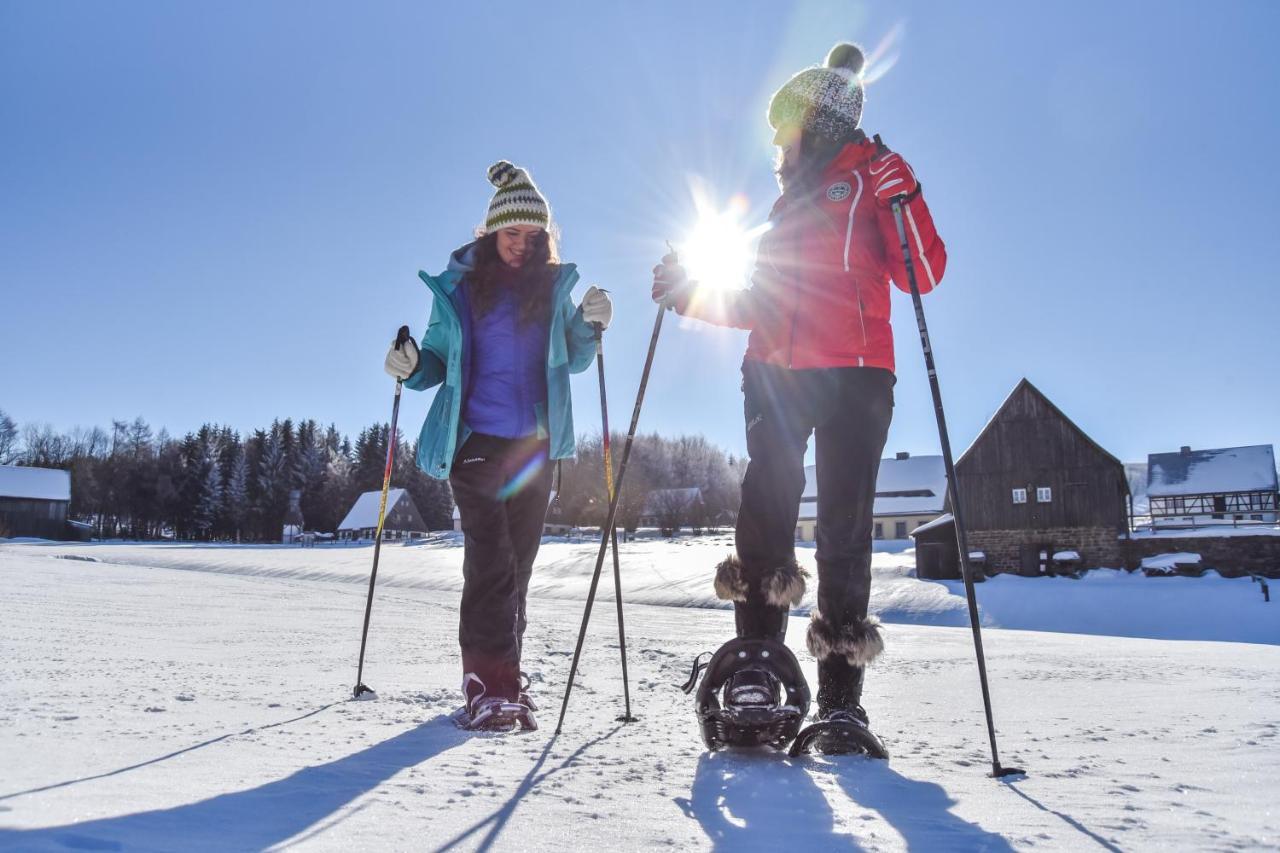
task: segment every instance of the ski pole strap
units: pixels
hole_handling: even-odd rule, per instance
[[[700,677],[709,664],[711,656],[710,652],[704,652],[695,657],[689,678],[682,684],[680,689],[686,694],[690,694],[695,688]]]

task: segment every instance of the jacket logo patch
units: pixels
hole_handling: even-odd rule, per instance
[[[479,456],[477,457],[472,457],[462,460],[461,464],[465,465],[475,463],[482,463],[486,461],[486,457]]]
[[[842,181],[834,184],[829,187],[826,192],[827,198],[834,202],[844,201],[851,193],[851,185],[847,182]]]

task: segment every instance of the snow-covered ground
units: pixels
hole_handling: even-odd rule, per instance
[[[728,611],[685,606],[708,603],[708,561],[727,550],[727,542],[643,542],[626,545],[623,567],[629,602],[627,637],[637,724],[616,724],[622,695],[612,606],[598,606],[565,731],[552,736],[594,546],[549,542],[536,570],[526,660],[543,706],[541,731],[522,735],[474,735],[459,731],[445,718],[457,706],[456,625],[459,548],[445,544],[385,548],[365,678],[380,691],[377,701],[349,702],[371,550],[131,545],[0,545],[0,850],[252,850],[268,848],[406,850],[713,849],[1250,849],[1280,845],[1280,627],[1280,603],[1266,603],[1248,580],[1137,577],[1096,571],[1082,581],[998,578],[979,587],[1002,759],[1030,770],[1026,779],[992,781],[970,637],[956,588],[909,578],[910,553],[876,555],[876,608],[889,619],[887,652],[869,676],[865,703],[894,756],[888,764],[856,758],[794,760],[764,751],[704,752],[688,700],[677,688],[695,652],[714,649],[732,633]],[[1123,616],[1151,636],[1218,636],[1252,643],[1110,637]],[[788,641],[802,649],[803,619],[794,619]]]
[[[1260,586],[1247,578],[1225,579],[1211,573],[1201,578],[1149,578],[1139,574],[1104,568],[1086,573],[1082,580],[999,575],[980,585],[980,605],[984,626],[1163,639],[1222,640],[1280,644],[1280,606],[1264,606]],[[309,548],[275,545],[215,546],[185,544],[73,544],[47,543],[0,545],[0,554],[42,555],[110,563],[282,579],[367,584],[373,546],[326,545]],[[732,535],[669,540],[642,539],[622,544],[620,550],[626,603],[727,609],[714,595],[711,580],[715,565],[732,550]],[[874,556],[871,611],[888,623],[959,627],[969,625],[963,586],[959,581],[923,581],[912,577],[915,557],[907,542],[879,542]],[[382,588],[461,591],[461,534],[438,534],[433,539],[412,544],[388,543],[381,550],[378,584]],[[583,602],[598,553],[598,542],[548,538],[541,547],[530,590],[531,597]],[[798,549],[800,564],[816,577],[812,545]],[[807,613],[815,598],[813,581],[798,612]]]

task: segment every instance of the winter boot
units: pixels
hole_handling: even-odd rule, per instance
[[[715,586],[717,597],[734,603],[736,631],[738,638],[784,640],[789,609],[799,604],[805,592],[805,575],[793,560],[786,563],[759,571],[749,570],[736,555],[730,555],[717,567]]]

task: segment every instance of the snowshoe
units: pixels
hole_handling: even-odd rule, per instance
[[[510,702],[497,697],[482,700],[469,712],[464,708],[456,719],[460,727],[470,731],[486,731],[499,732],[516,730],[529,731],[538,729],[536,720],[531,709],[520,702]]]
[[[483,681],[473,673],[468,673],[464,676],[463,689],[466,705],[455,716],[455,722],[462,728],[473,731],[511,731],[517,728],[527,731],[538,729],[532,706],[523,701],[511,701],[502,696],[489,696]]]
[[[692,673],[682,689],[691,694],[702,675],[702,683],[697,687],[696,710],[704,743],[712,751],[732,746],[770,746],[781,749],[796,736],[808,710],[810,698],[808,687],[795,657],[785,645],[774,640],[736,638],[726,643],[704,664],[701,654],[695,661]]]
[[[818,721],[800,731],[792,743],[789,753],[792,757],[813,753],[824,755],[842,755],[859,754],[878,759],[889,759],[889,753],[879,738],[870,731],[867,715],[860,705],[851,710],[840,709],[822,715]]]

